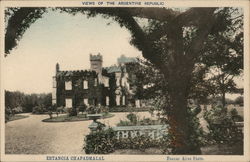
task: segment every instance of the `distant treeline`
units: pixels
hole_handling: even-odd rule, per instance
[[[244,97],[242,96],[238,96],[238,97],[233,100],[233,99],[226,98],[225,101],[226,104],[229,105],[231,104],[243,106],[244,101]],[[217,101],[221,101],[221,98],[223,97],[218,96],[216,97],[210,97],[207,102],[209,104],[217,103]]]
[[[51,93],[47,93],[35,94],[36,93],[30,94],[26,94],[19,91],[15,91],[13,92],[9,91],[5,91],[5,107],[9,109],[13,109],[17,108],[22,110],[22,112],[32,112],[34,107],[39,106],[46,107],[50,107],[51,105],[52,99],[52,95]]]

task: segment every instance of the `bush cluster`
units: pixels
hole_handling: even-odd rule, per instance
[[[122,139],[118,139],[117,140],[115,131],[113,129],[109,128],[108,130],[103,130],[93,133],[93,132],[86,136],[85,139],[85,145],[84,147],[86,154],[106,154],[114,152],[117,149],[137,149],[143,151],[148,148],[156,147],[162,149],[162,152],[165,153],[169,151],[169,147],[168,146],[170,142],[169,141],[167,137],[167,136],[161,139],[151,139],[150,137],[146,136],[140,136],[132,138]]]
[[[38,105],[38,106],[33,107],[32,113],[35,114],[43,114],[48,111],[47,110],[43,105],[42,107],[42,105]]]
[[[85,141],[85,152],[88,154],[103,154],[110,153],[117,149],[138,149],[142,151],[143,151],[148,148],[154,147],[161,148],[163,153],[167,152],[169,151],[169,147],[168,147],[170,143],[168,135],[167,135],[161,139],[151,139],[150,137],[142,135],[143,136],[139,136],[132,138],[120,139],[116,139],[116,134],[114,130],[110,128],[111,129],[105,130],[101,130],[95,133],[92,132],[92,133],[86,136]],[[116,125],[119,126],[125,126],[146,125],[150,125],[163,124],[158,121],[148,118],[145,118],[141,120],[138,120],[138,118],[135,114],[131,113],[127,115],[127,117],[128,121],[119,120],[121,121]]]
[[[23,107],[19,106],[16,107],[12,109],[12,113],[16,114],[24,112],[23,111]]]
[[[62,106],[58,107],[55,108],[57,113],[66,113],[67,112],[67,108],[66,108]]]
[[[155,120],[148,118],[144,118],[140,120],[139,119],[135,114],[131,113],[129,114],[126,116],[128,120],[129,121],[125,120],[127,121],[120,120],[120,122],[116,125],[119,126],[129,126],[144,125],[159,125],[164,123],[159,120]]]
[[[84,104],[79,105],[77,109],[78,112],[80,112],[84,113],[86,111],[87,107],[87,105],[83,103]]]
[[[85,138],[85,147],[84,145],[85,153],[88,154],[107,154],[113,152],[115,149],[115,132],[111,129],[107,129],[109,130],[104,130],[96,132],[92,132],[88,135]]]
[[[166,152],[170,143],[167,139],[166,137],[161,139],[153,139],[147,136],[145,136],[141,135],[143,136],[139,136],[132,138],[122,138],[118,140],[116,140],[115,145],[115,149],[137,149],[143,151],[148,148],[158,148],[162,149],[162,152]]]
[[[209,125],[208,127],[210,132],[209,131],[208,138],[212,139],[210,141],[214,142],[215,143],[228,143],[230,144],[243,140],[243,135],[236,125],[235,122],[236,121],[242,120],[242,118],[236,113],[238,112],[233,109],[230,113],[227,112],[227,108],[222,108],[224,107],[217,106],[208,111],[205,112],[204,117],[205,118]]]

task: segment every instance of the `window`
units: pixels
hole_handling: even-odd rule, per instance
[[[53,88],[56,88],[57,84],[56,86],[56,77],[53,77]]]
[[[136,99],[138,100],[135,100],[136,107],[140,107],[140,100]]]
[[[120,86],[120,78],[116,78],[116,85],[119,86]]]
[[[108,107],[109,103],[109,98],[110,97],[106,96],[106,104]]]
[[[120,95],[116,95],[116,105],[119,106],[120,104]]]
[[[88,100],[88,98],[84,98],[84,103],[85,105],[89,105]]]
[[[56,104],[56,99],[52,99],[52,105]]]
[[[83,83],[83,87],[84,89],[88,89],[88,81],[84,80]]]
[[[122,96],[122,105],[125,105],[125,96]]]
[[[109,87],[109,78],[105,77],[104,78],[104,85],[105,87]]]
[[[124,76],[121,81],[121,86],[125,86],[125,81],[126,83]]]
[[[67,108],[71,108],[72,106],[72,99],[66,99],[65,102],[65,107]]]
[[[56,88],[53,88],[52,93],[52,99],[56,99]]]
[[[65,90],[72,90],[72,82],[70,81],[66,81],[65,84]]]
[[[94,86],[97,86],[98,81],[96,77],[94,80]]]
[[[120,86],[121,73],[115,73],[116,82],[116,86]]]

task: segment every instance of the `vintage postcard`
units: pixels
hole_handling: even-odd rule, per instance
[[[44,1],[11,1],[0,1],[1,39],[1,78],[0,83],[1,94],[1,161],[240,161],[245,162],[250,161],[249,152],[249,85],[249,0],[229,1],[225,0],[217,1],[210,0],[200,1],[178,0],[174,1],[148,0],[120,0]]]

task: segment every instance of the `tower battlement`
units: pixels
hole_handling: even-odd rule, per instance
[[[90,69],[97,72],[99,75],[99,77],[101,77],[102,71],[102,64],[103,60],[102,60],[103,58],[101,54],[99,53],[96,55],[94,55],[90,54]]]
[[[94,55],[90,54],[90,61],[101,61],[102,63],[103,58],[101,54],[99,53],[96,55]]]

